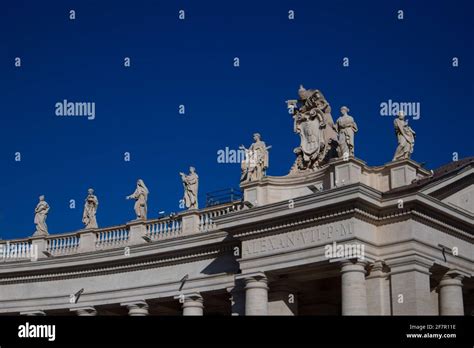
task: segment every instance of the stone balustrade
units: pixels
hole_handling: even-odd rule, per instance
[[[0,240],[0,262],[2,261],[6,262],[11,261],[26,260],[31,258],[32,251],[33,247],[32,241],[29,239],[18,239],[6,241]]]
[[[235,203],[230,205],[227,205],[223,207],[211,209],[207,209],[201,212],[199,218],[199,231],[203,232],[215,230],[217,227],[214,221],[215,218],[222,216],[235,211],[239,211],[243,209],[243,204],[239,203]]]
[[[239,202],[235,202],[193,211],[189,210],[171,216],[143,221],[134,221],[128,224],[96,229],[82,230],[76,232],[50,235],[43,237],[33,237],[11,240],[0,240],[0,260],[5,262],[26,261],[33,259],[49,257],[65,256],[89,252],[122,248],[133,244],[142,243],[152,242],[176,238],[184,234],[203,233],[212,231],[219,228],[213,220],[217,217],[233,212],[242,210],[243,204]],[[188,230],[184,231],[183,217],[194,213],[197,223],[186,226]],[[132,237],[136,230],[131,227],[142,224],[144,231],[143,235]]]
[[[177,237],[182,234],[182,221],[180,216],[173,218],[168,217],[160,219],[152,220],[147,222],[146,227],[147,231],[145,235],[154,241],[157,240],[162,240]]]
[[[56,235],[46,237],[46,251],[50,254],[54,256],[67,255],[76,253],[79,247],[80,235],[76,234],[69,234],[65,235],[54,236]]]
[[[121,247],[127,245],[130,237],[129,228],[125,225],[121,226],[118,226],[110,228],[102,229],[95,231],[95,245],[97,250],[105,249],[109,249]]]

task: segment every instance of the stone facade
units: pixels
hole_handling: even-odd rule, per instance
[[[1,242],[4,250],[9,250],[0,266],[0,314],[31,315],[216,315],[472,315],[474,311],[474,228],[473,220],[474,158],[458,161],[431,172],[409,159],[391,162],[379,167],[370,167],[356,157],[332,159],[316,171],[280,177],[265,176],[261,180],[243,182],[244,201],[201,209],[191,209],[171,217],[152,220],[135,220],[125,225],[56,235],[48,235]]]

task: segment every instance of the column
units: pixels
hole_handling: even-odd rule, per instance
[[[182,307],[183,311],[183,316],[203,316],[204,305],[203,304],[203,297],[198,293],[194,293],[190,294],[184,295],[183,303]]]
[[[245,277],[245,315],[268,315],[268,291],[269,289],[267,284],[268,282],[264,272],[260,272],[255,274],[249,275]]]
[[[463,276],[458,273],[454,272],[449,272],[444,275],[439,284],[439,305],[440,315],[464,315],[464,308],[462,290],[462,284]]]
[[[355,260],[351,261],[343,261],[341,267],[342,305],[342,315],[367,315],[368,313],[367,299],[365,277],[366,272],[365,269],[365,263]]]
[[[72,312],[77,312],[75,313],[79,316],[96,316],[97,314],[97,310],[93,307],[83,307],[81,308],[74,308],[69,310]]]
[[[127,307],[129,316],[147,316],[148,314],[148,304],[144,301],[134,301],[132,302],[122,303],[121,305]]]
[[[376,260],[371,267],[370,274],[366,278],[367,299],[368,305],[368,315],[391,315],[390,306],[390,289],[389,276],[383,263],[381,260]]]

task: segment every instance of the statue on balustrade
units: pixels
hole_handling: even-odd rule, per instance
[[[187,209],[198,209],[198,190],[199,178],[196,172],[194,166],[189,168],[190,173],[187,175],[181,172],[180,173],[184,189],[184,195],[183,200]]]
[[[266,171],[269,165],[269,155],[268,150],[271,146],[267,147],[265,143],[261,139],[260,133],[256,133],[253,135],[254,143],[247,149],[242,145],[238,148],[245,151],[245,159],[241,163],[241,168],[242,172],[240,182],[248,182],[259,181],[266,175]]]
[[[354,156],[354,135],[358,130],[357,124],[355,122],[352,116],[348,115],[349,110],[346,106],[342,106],[340,110],[342,115],[337,119],[336,124],[336,129],[339,134],[339,156],[345,158],[349,156]]]
[[[46,219],[49,212],[50,208],[48,204],[45,200],[45,196],[41,195],[39,198],[39,202],[36,207],[35,209],[35,213],[34,222],[36,226],[36,230],[33,236],[46,236],[49,234],[46,222]]]
[[[142,179],[138,179],[136,189],[134,193],[126,197],[126,199],[134,199],[135,201],[134,209],[138,220],[147,220],[147,200],[149,191],[145,185],[144,181]]]
[[[398,118],[394,120],[394,124],[395,132],[398,141],[398,145],[394,155],[393,160],[409,159],[411,154],[413,152],[416,133],[409,127],[408,122],[405,118],[404,112],[400,111],[398,114]]]
[[[97,219],[96,221],[96,216],[98,205],[99,204],[98,199],[94,194],[94,191],[91,187],[88,191],[88,196],[86,197],[82,221],[85,225],[85,229],[94,229],[98,228]]]
[[[337,152],[338,144],[336,128],[331,115],[331,107],[323,95],[319,90],[307,90],[301,85],[298,92],[299,96],[299,100],[288,100],[287,104],[289,112],[293,117],[294,132],[300,136],[300,146],[294,150],[297,157],[295,162],[290,172],[291,174],[303,171],[311,170],[315,170],[330,159],[337,157]]]

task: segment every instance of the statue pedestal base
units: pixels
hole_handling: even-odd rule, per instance
[[[381,192],[386,192],[393,189],[411,184],[414,179],[428,177],[432,174],[416,162],[409,160],[390,162],[382,166],[371,167],[361,160],[353,157],[334,159],[319,169],[296,173],[280,177],[267,176],[259,181],[242,183],[241,188],[244,193],[244,200],[255,206],[264,205],[288,200],[289,204],[296,198],[343,186],[359,183],[373,188]]]
[[[393,189],[411,184],[413,180],[417,179],[417,170],[419,166],[418,164],[410,160],[399,160],[388,163],[384,166],[390,170],[390,189]]]
[[[147,232],[146,227],[146,220],[139,219],[131,221],[126,224],[129,228],[129,245],[131,245],[142,244],[144,240],[143,237],[145,237]]]
[[[186,213],[182,215],[182,231],[183,235],[187,235],[199,232],[199,228],[200,218],[198,210],[194,209],[189,209]]]

